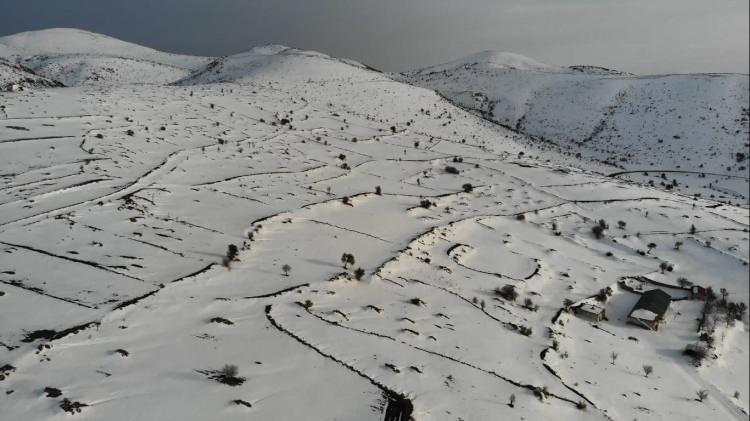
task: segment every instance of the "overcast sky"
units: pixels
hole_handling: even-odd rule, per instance
[[[482,50],[513,51],[552,64],[594,64],[640,74],[703,72],[731,72],[748,73],[748,32],[749,0],[1,0],[0,5],[0,35],[52,27],[75,27],[105,34],[165,51],[212,56],[236,53],[258,44],[275,43],[325,52],[336,56],[353,58],[384,70],[400,71],[444,62]]]

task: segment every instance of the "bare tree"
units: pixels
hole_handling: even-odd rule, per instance
[[[238,260],[238,248],[237,246],[233,244],[229,244],[226,256],[229,260]]]
[[[653,371],[653,367],[650,365],[644,365],[643,368],[644,373],[647,378]]]
[[[668,267],[668,264],[665,262],[661,262],[659,266],[660,269],[662,274],[663,274]]]
[[[696,392],[697,399],[699,402],[703,402],[708,396],[709,395],[708,390],[704,389],[701,389],[697,391]]]
[[[689,287],[693,285],[687,278],[683,277],[679,277],[677,280],[678,285],[679,285],[684,288],[685,288]]]
[[[282,271],[284,272],[284,276],[289,276],[289,272],[293,269],[292,268],[289,264],[284,264],[282,267]]]
[[[346,269],[349,264],[354,265],[355,263],[355,259],[353,255],[349,253],[343,253],[341,259],[342,264],[343,262],[343,267]]]
[[[238,375],[238,367],[235,365],[226,364],[228,365],[224,365],[220,372],[221,375],[228,378],[235,377]]]
[[[613,365],[615,365],[615,362],[618,357],[618,353],[613,351],[610,355],[611,363]]]

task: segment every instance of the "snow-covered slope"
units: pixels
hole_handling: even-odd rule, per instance
[[[745,208],[694,198],[601,174],[606,167],[562,153],[454,106],[433,91],[401,83],[361,65],[315,53],[270,46],[222,59],[175,85],[107,84],[0,94],[0,420],[322,420],[435,421],[519,419],[532,420],[746,420],[750,406],[749,319],[738,303],[748,303],[749,215]],[[673,299],[658,332],[627,323],[629,313],[644,291],[662,287]],[[720,298],[710,302],[689,298],[688,282],[715,290]],[[595,322],[576,313],[577,308],[603,307],[607,318]],[[537,66],[512,57],[497,57],[494,65]],[[707,355],[699,361],[681,352],[696,343]]]
[[[201,84],[223,82],[235,82],[269,80],[282,80],[290,82],[312,82],[322,80],[329,81],[333,79],[358,77],[368,79],[372,78],[377,73],[367,69],[365,66],[350,60],[345,61],[317,52],[300,50],[279,45],[266,45],[257,47],[245,52],[215,60],[193,74],[176,83],[182,85]]]
[[[640,180],[668,184],[660,179],[661,172],[676,172],[668,177],[670,185],[674,177],[678,183],[675,188],[686,193],[720,196],[747,205],[748,197],[745,186],[748,175],[748,143],[750,110],[748,106],[748,75],[729,74],[634,76],[591,66],[555,67],[538,64],[532,60],[502,53],[483,52],[468,58],[402,75],[402,80],[434,90],[463,106],[480,111],[488,118],[519,131],[554,143],[571,153],[607,162],[623,171],[651,172],[650,176],[638,176]],[[703,179],[704,172],[711,180]]]
[[[73,29],[59,28],[22,33],[0,38],[0,56],[28,67],[41,76],[60,81],[69,86],[98,84],[103,85],[132,84],[163,84],[170,83],[185,77],[193,71],[210,62],[211,58],[180,55],[161,52],[99,34]]]
[[[0,91],[6,91],[11,89],[15,86],[25,88],[61,87],[61,85],[58,81],[49,79],[36,74],[30,69],[8,61],[4,59],[0,58]]]
[[[155,84],[161,85],[170,83],[189,75],[192,71],[185,69],[153,62],[128,58],[71,54],[59,56],[38,55],[22,60],[24,65],[34,69],[36,74],[59,81],[68,86],[93,85]]]

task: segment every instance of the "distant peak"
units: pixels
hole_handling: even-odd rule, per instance
[[[418,73],[446,71],[459,68],[470,67],[497,69],[512,69],[523,70],[546,71],[556,71],[561,69],[561,68],[545,64],[528,57],[515,53],[490,50],[484,50],[449,62],[417,70]]]
[[[187,56],[161,52],[148,47],[125,41],[109,36],[79,29],[69,28],[51,28],[41,30],[18,33],[0,38],[0,56],[71,55],[90,55],[106,57],[117,57],[150,61],[178,67],[194,69],[205,64],[210,59],[202,57]]]
[[[280,53],[287,50],[289,50],[292,48],[279,44],[267,44],[263,45],[253,46],[251,49],[246,52],[251,53],[262,55],[272,55]]]
[[[484,50],[464,58],[458,61],[470,61],[472,60],[479,63],[497,67],[524,69],[548,69],[553,67],[535,60],[529,57],[514,53],[508,52],[503,52],[491,50]]]
[[[22,32],[0,38],[0,44],[4,44],[15,48],[22,49],[33,47],[55,45],[61,48],[67,43],[74,41],[95,41],[107,39],[111,40],[115,40],[114,38],[101,34],[79,29],[71,28],[50,28],[39,30]]]

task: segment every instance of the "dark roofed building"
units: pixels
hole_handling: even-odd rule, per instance
[[[664,318],[664,316],[668,310],[671,302],[671,295],[660,289],[653,289],[643,293],[638,301],[628,316],[628,322],[635,324],[639,326],[653,330],[658,330],[659,324]]]

